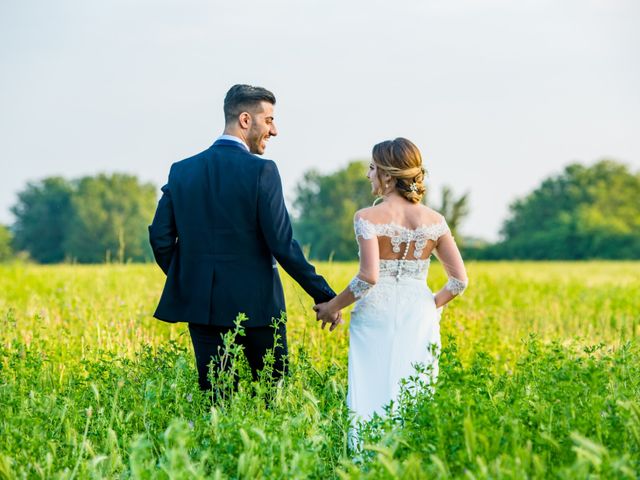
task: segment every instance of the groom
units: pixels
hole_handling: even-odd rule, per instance
[[[212,359],[214,374],[221,368],[217,360],[223,334],[233,329],[235,318],[241,312],[246,314],[245,335],[235,339],[243,348],[255,379],[264,365],[263,355],[274,346],[274,319],[280,318],[285,311],[285,302],[276,262],[319,304],[335,297],[334,291],[306,260],[298,244],[293,238],[289,216],[285,206],[280,178],[275,162],[257,157],[263,154],[270,137],[278,135],[274,120],[275,96],[267,89],[246,85],[234,85],[227,93],[224,101],[225,131],[210,148],[194,156],[173,164],[149,231],[150,241],[156,261],[168,277],[154,317],[169,322],[188,322],[196,360],[200,389],[207,390],[213,388],[207,373]],[[284,358],[287,354],[286,327],[281,321],[276,328],[280,338],[275,349],[274,379],[279,378],[286,370]],[[335,327],[341,319],[338,315],[329,319],[320,319]]]

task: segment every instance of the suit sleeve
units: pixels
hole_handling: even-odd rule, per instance
[[[174,215],[172,201],[169,186],[166,185],[161,188],[163,194],[159,201],[152,223],[149,227],[149,238],[156,262],[166,275],[177,246],[177,232]]]
[[[258,192],[258,221],[270,251],[287,273],[313,298],[316,303],[322,303],[328,301],[334,297],[335,293],[321,276],[316,273],[315,269],[306,259],[297,241],[293,239],[292,229],[289,216],[284,201],[281,181],[276,164],[272,161],[265,160],[259,177]]]

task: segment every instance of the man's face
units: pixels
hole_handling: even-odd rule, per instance
[[[266,143],[271,136],[275,136],[278,134],[274,121],[274,107],[270,102],[262,101],[259,108],[251,114],[252,122],[247,134],[247,143],[250,151],[255,154],[262,155],[266,148]]]

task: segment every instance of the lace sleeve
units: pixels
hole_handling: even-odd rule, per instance
[[[450,291],[452,295],[461,295],[465,290],[468,284],[468,281],[462,281],[454,277],[450,277],[447,283],[444,288],[449,291]]]
[[[358,241],[358,254],[360,258],[359,265],[359,272],[349,283],[348,288],[356,299],[363,298],[376,283],[379,275],[379,249],[377,237],[376,228],[374,224],[362,218],[356,213],[354,220],[354,227],[357,243]]]
[[[375,226],[370,222],[360,217],[356,217],[354,221],[354,227],[356,239],[360,237],[367,240],[375,238],[376,236]]]
[[[463,261],[458,248],[452,235],[448,229],[438,240],[437,246],[435,250],[435,254],[443,266],[449,279],[445,287],[451,294],[456,295],[462,294],[468,285],[468,279]]]
[[[361,279],[356,275],[351,281],[348,286],[348,288],[352,293],[356,299],[360,299],[367,295],[369,291],[373,286],[373,285]]]
[[[442,236],[450,232],[449,227],[444,217],[442,217],[441,222],[437,223],[434,227],[429,238],[437,242]]]

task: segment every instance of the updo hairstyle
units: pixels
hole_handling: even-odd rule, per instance
[[[385,184],[380,177],[380,173],[384,172],[391,176],[395,181],[395,188],[399,194],[412,203],[416,204],[420,202],[426,191],[424,184],[425,171],[422,165],[422,158],[419,150],[412,142],[404,138],[399,137],[393,140],[384,141],[373,146],[372,158],[378,170],[378,179],[381,185]]]

